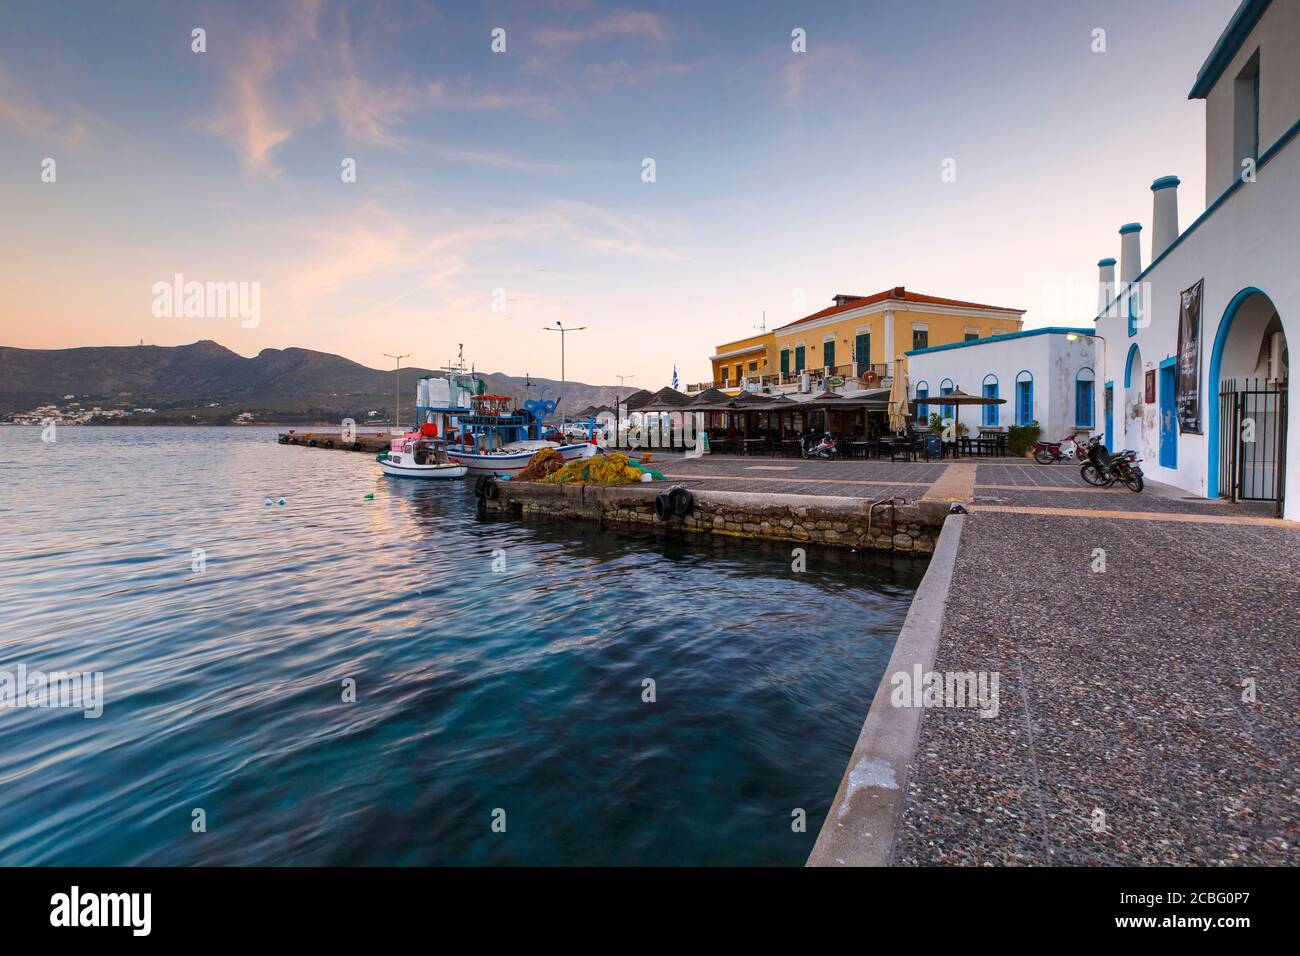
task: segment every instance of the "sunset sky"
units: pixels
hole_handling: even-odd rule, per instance
[[[4,3],[0,6],[0,345],[42,348],[215,340],[244,355],[291,345],[339,353],[373,367],[390,367],[382,352],[413,352],[406,364],[442,365],[461,343],[478,369],[559,377],[559,337],[540,328],[555,321],[591,327],[568,340],[569,379],[659,388],[677,367],[683,384],[705,380],[716,344],[791,320],[796,289],[814,312],[838,292],[869,294],[892,286],[1027,310],[1026,327],[1089,321],[1099,257],[1118,256],[1120,224],[1141,220],[1149,249],[1152,179],[1178,174],[1184,226],[1204,209],[1203,104],[1186,98],[1198,69],[1238,4],[1235,0],[988,0],[826,3],[386,3]],[[243,329],[236,318],[155,318],[152,286],[179,273],[187,280],[261,283],[261,324]],[[807,53],[791,52],[793,29],[806,30]],[[206,30],[206,53],[191,52],[193,28]],[[342,182],[343,159],[356,159],[357,182]],[[491,51],[493,29],[505,30],[506,52]],[[56,181],[42,182],[43,159],[55,159]],[[643,159],[655,160],[656,182],[642,182]],[[1092,52],[1095,28],[1106,30],[1106,52]],[[493,289],[505,289],[506,311],[492,311]],[[956,182],[941,181],[944,160],[955,160]],[[1071,290],[1078,305],[1056,306]]]

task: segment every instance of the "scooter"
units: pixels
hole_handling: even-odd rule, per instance
[[[1135,493],[1140,493],[1144,487],[1144,476],[1135,450],[1127,449],[1115,454],[1110,454],[1099,438],[1093,438],[1087,445],[1086,458],[1080,469],[1081,477],[1089,484],[1100,487],[1111,487],[1117,480]]]
[[[834,459],[838,456],[837,447],[837,440],[828,432],[819,436],[815,434],[810,434],[804,437],[802,445],[802,454],[804,458],[826,460]]]
[[[1080,447],[1076,440],[1075,435],[1071,434],[1058,442],[1045,442],[1035,443],[1033,447],[1035,461],[1041,464],[1047,464],[1059,461],[1074,461],[1079,453]]]

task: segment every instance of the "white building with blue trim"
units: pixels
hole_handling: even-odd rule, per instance
[[[1178,229],[1178,177],[1163,176],[1153,182],[1151,264],[1142,266],[1141,224],[1132,222],[1121,228],[1120,276],[1116,282],[1114,258],[1100,260],[1100,302],[1095,328],[1101,339],[1097,413],[1110,447],[1138,449],[1148,476],[1199,496],[1268,501],[1286,518],[1300,520],[1300,454],[1295,453],[1294,436],[1300,433],[1300,405],[1290,380],[1288,343],[1300,335],[1300,30],[1300,3],[1293,0],[1244,0],[1197,75],[1188,98],[1205,102],[1206,211],[1183,230]]]
[[[970,433],[1038,422],[1044,440],[1057,440],[1071,434],[1091,435],[1096,429],[1096,351],[1094,330],[1087,328],[1048,327],[988,337],[907,352],[910,391],[914,400],[927,403],[928,410],[967,425]],[[1004,399],[1005,404],[957,408],[942,405],[942,395],[957,390],[973,395]]]

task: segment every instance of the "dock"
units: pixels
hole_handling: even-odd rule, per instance
[[[386,432],[367,432],[357,431],[353,443],[343,443],[341,431],[302,431],[292,429],[278,433],[278,443],[288,445],[296,445],[308,447],[363,452],[374,454],[388,447],[392,437]]]

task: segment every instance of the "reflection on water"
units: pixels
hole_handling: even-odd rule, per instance
[[[599,530],[575,523],[522,523],[478,517],[469,485],[383,478],[368,456],[276,445],[270,429],[62,428],[54,445],[42,444],[38,428],[1,428],[0,669],[103,671],[105,700],[100,720],[62,709],[0,709],[0,862],[8,864],[802,864],[829,805],[923,568],[910,562],[809,549],[807,573],[790,572],[790,548]],[[792,832],[791,813],[806,810],[807,833]],[[491,830],[495,810],[504,810],[505,833]],[[645,681],[654,681],[655,702],[643,702]],[[348,680],[355,681],[355,703],[342,700]],[[192,832],[200,808],[207,832]]]

